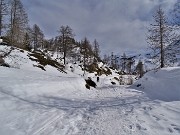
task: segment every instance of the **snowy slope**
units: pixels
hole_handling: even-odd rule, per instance
[[[36,71],[45,72],[43,71],[59,74],[60,72],[59,72],[57,67],[49,65],[48,63],[43,63],[44,65],[39,61],[37,57],[42,53],[40,52],[29,52],[22,49],[21,49],[14,47],[4,45],[0,45],[0,55],[5,56],[8,52],[9,54],[5,57],[4,57],[4,61],[8,64],[9,64],[11,68],[26,69],[24,70]],[[51,63],[51,60],[48,61],[48,60],[47,56],[43,56],[42,54],[42,58],[46,61],[48,62],[50,61]],[[63,71],[63,66],[58,68],[61,69],[61,73]],[[41,69],[44,68],[44,70]],[[53,63],[53,60],[52,61]],[[41,67],[43,68],[40,68]]]
[[[60,58],[59,58],[61,54],[59,54],[55,53],[51,54],[53,52],[47,52],[39,51],[31,52],[18,48],[5,45],[0,45],[0,57],[1,55],[3,56],[8,53],[8,55],[3,58],[6,64],[7,63],[12,68],[16,68],[26,70],[34,71],[38,71],[46,73],[58,74],[66,76],[66,74],[70,75],[83,76],[84,74],[83,67],[83,63],[78,61],[75,62],[71,59],[67,58],[68,64],[67,63],[64,67],[63,63]],[[108,75],[111,74],[117,76],[118,74],[114,72],[118,72],[111,69],[110,69],[105,65],[101,62],[99,62],[97,66],[98,66],[99,69],[97,70],[101,70],[102,74],[104,74]],[[96,72],[90,74],[87,70],[85,73],[85,76],[89,76],[93,77],[98,73]],[[106,73],[107,70],[110,70],[110,73]],[[58,54],[58,59],[57,57]]]

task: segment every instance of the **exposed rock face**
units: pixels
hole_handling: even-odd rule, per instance
[[[3,58],[2,57],[1,55],[0,58],[0,65],[4,63],[5,62]]]
[[[87,78],[89,79],[85,79],[86,83],[86,88],[90,89],[90,86],[96,88],[96,86],[97,86],[95,82],[90,79],[92,78]]]

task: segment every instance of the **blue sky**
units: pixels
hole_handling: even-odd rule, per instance
[[[177,0],[22,0],[30,21],[30,25],[36,24],[40,26],[44,33],[47,39],[58,35],[58,29],[63,25],[69,25],[73,29],[76,36],[75,37],[78,41],[86,37],[92,42],[95,38],[99,43],[103,54],[109,54],[113,52],[121,54],[124,52],[141,52],[147,48],[146,38],[145,34],[146,34],[147,27],[152,19],[152,14],[158,5],[161,4],[164,10],[168,11],[173,5]]]

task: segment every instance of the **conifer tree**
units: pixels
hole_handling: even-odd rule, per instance
[[[44,47],[43,48],[44,39],[44,35],[42,31],[38,25],[36,24],[34,24],[33,27],[32,32],[33,40],[33,44],[35,51],[38,47],[39,48],[43,49]]]
[[[5,21],[4,23],[5,20],[5,16],[9,15],[8,14],[8,8],[7,1],[3,0],[0,0],[0,38],[2,35],[3,30],[5,27]]]
[[[94,49],[93,47],[94,58],[94,62],[97,61],[101,60],[100,59],[100,51],[99,44],[96,39],[95,39],[93,43]]]
[[[25,36],[28,25],[28,17],[26,13],[22,3],[21,0],[10,0],[10,21],[8,34],[11,44],[19,47],[22,47],[23,43],[24,37]]]
[[[157,66],[158,67],[162,68],[165,67],[166,64],[165,53],[166,55],[165,50],[166,46],[170,44],[172,42],[173,38],[172,31],[172,27],[168,24],[166,16],[164,12],[160,6],[159,7],[155,13],[153,17],[154,21],[154,23],[150,24],[150,26],[148,30],[147,42],[149,43],[150,47],[153,51],[153,53],[152,57],[154,60],[154,62]]]
[[[136,67],[137,74],[139,75],[139,79],[140,78],[143,76],[144,72],[143,64],[141,60],[140,59]]]
[[[66,63],[66,58],[68,54],[69,51],[71,51],[73,42],[74,40],[74,36],[73,31],[68,25],[66,26],[61,26],[59,31],[60,35],[59,37],[60,37],[62,47],[63,53],[64,57],[63,55],[64,63],[65,65]]]
[[[175,4],[171,13],[173,21],[173,25],[177,26],[180,30],[180,1],[177,1]]]

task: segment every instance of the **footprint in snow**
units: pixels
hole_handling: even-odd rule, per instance
[[[176,126],[178,125],[172,124],[170,125],[174,128],[173,129],[180,133],[180,127]]]
[[[152,110],[152,107],[145,107],[147,106],[143,107],[144,110]]]
[[[180,128],[176,127],[173,128],[180,133]]]
[[[173,130],[170,128],[168,128],[168,131],[171,133],[173,133]]]
[[[153,116],[156,120],[157,121],[161,120],[161,119],[154,115]]]

